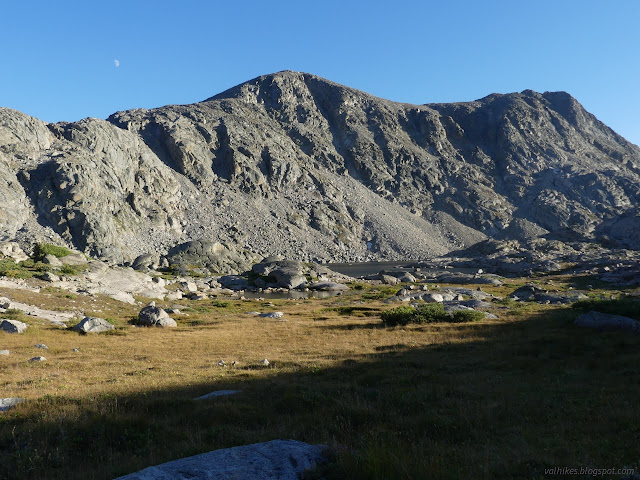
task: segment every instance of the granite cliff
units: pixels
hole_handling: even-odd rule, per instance
[[[566,92],[494,94],[470,103],[411,105],[389,101],[304,73],[286,71],[257,78],[196,104],[119,112],[104,120],[89,118],[78,122],[49,124],[10,109],[0,108],[0,239],[29,244],[35,239],[64,244],[113,263],[129,263],[142,254],[171,257],[177,253],[197,254],[213,270],[241,270],[259,257],[277,254],[300,260],[352,261],[374,259],[420,259],[443,254],[491,239],[528,241],[535,238],[573,242],[590,242],[640,250],[640,149],[597,120]]]

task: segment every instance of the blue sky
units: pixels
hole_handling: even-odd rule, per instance
[[[254,77],[286,69],[309,72],[387,99],[415,103],[475,100],[494,92],[505,93],[530,89],[538,91],[566,90],[601,120],[635,144],[640,144],[640,0],[480,1],[343,1],[326,0],[321,2],[236,0],[232,2],[183,0],[179,2],[137,0],[100,2],[82,1],[45,1],[3,2],[0,18],[0,105],[14,108],[47,121],[76,120],[89,116],[103,118],[118,110],[197,102]]]

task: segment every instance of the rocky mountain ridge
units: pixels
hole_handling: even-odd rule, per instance
[[[0,109],[0,239],[29,244],[35,239],[65,244],[112,263],[130,263],[141,254],[202,258],[202,264],[216,271],[241,270],[259,257],[276,254],[303,261],[351,261],[381,259],[424,259],[467,247],[490,238],[522,241],[539,237],[551,240],[594,242],[640,250],[640,150],[597,120],[572,97],[562,92],[495,94],[470,103],[411,105],[392,102],[307,74],[287,71],[257,78],[196,104],[119,112],[104,120],[93,119],[49,124],[10,109]]]

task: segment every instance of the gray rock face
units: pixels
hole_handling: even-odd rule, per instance
[[[4,319],[0,321],[0,330],[9,333],[22,333],[29,327],[26,323],[15,320]]]
[[[217,450],[152,467],[121,477],[115,480],[219,480],[242,479],[279,480],[298,480],[305,470],[309,470],[324,461],[322,454],[325,447],[321,445],[310,445],[306,443],[293,440],[274,440],[268,442]]]
[[[87,119],[73,123],[48,124],[9,109],[0,109],[0,239],[45,240],[68,245],[111,262],[129,262],[145,253],[166,255],[176,265],[198,264],[222,273],[241,272],[251,264],[253,255],[277,254],[302,261],[317,260],[338,261],[426,258],[492,238],[530,242],[544,235],[566,241],[604,241],[629,248],[639,248],[637,207],[640,199],[640,150],[598,121],[570,96],[562,92],[495,94],[469,103],[412,105],[390,102],[305,73],[283,72],[251,80],[198,104],[118,112],[107,120]]]
[[[112,330],[115,328],[112,324],[103,319],[95,317],[84,317],[82,321],[76,325],[73,329],[73,331],[84,333],[99,333]]]

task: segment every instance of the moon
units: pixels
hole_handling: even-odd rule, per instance
[[[114,59],[114,63],[116,69],[117,68],[120,66],[120,61],[118,59]]]

